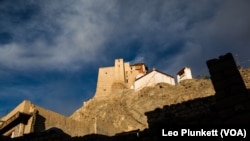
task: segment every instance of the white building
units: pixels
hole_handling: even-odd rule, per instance
[[[153,70],[140,77],[135,77],[137,78],[134,83],[134,90],[139,90],[145,87],[149,86],[153,86],[157,84],[158,83],[162,83],[160,82],[167,83],[173,85],[175,85],[175,81],[173,76],[167,74],[159,71],[160,70],[153,69]]]
[[[178,83],[182,80],[188,79],[192,79],[192,75],[191,70],[189,67],[185,67],[181,69],[177,74],[177,83]]]

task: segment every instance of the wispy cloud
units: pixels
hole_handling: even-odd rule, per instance
[[[229,1],[221,2],[204,0],[196,2],[193,1],[187,2],[168,0],[169,1],[151,1],[146,3],[142,1],[128,1],[124,2],[112,1],[107,2],[99,1],[78,1],[74,2],[65,0],[61,2],[47,2],[41,1],[37,2],[29,1],[25,4],[17,5],[10,5],[23,14],[14,14],[9,11],[15,19],[8,19],[10,24],[4,25],[7,30],[2,34],[9,34],[13,36],[12,42],[1,45],[1,64],[10,67],[27,68],[36,66],[47,69],[51,68],[55,69],[68,68],[80,68],[79,65],[90,62],[98,61],[98,58],[110,58],[104,55],[106,51],[116,54],[122,54],[122,50],[126,50],[130,42],[138,41],[140,50],[135,49],[138,56],[143,56],[145,60],[154,63],[158,58],[160,54],[162,58],[168,58],[160,53],[167,54],[176,48],[184,47],[191,42],[202,47],[198,53],[205,52],[210,52],[219,54],[228,51],[237,51],[236,47],[244,49],[249,45],[248,37],[249,33],[249,19],[247,15],[249,11],[247,7],[249,1],[239,1],[241,2]],[[118,50],[108,46],[111,44],[123,49]],[[219,44],[223,49],[218,51],[218,47],[213,47]],[[175,54],[182,54],[182,51],[173,53],[173,61]],[[176,46],[178,42],[183,42],[183,44]],[[235,46],[232,46],[232,41]],[[238,52],[243,54],[245,52]],[[8,15],[2,15],[7,17]]]

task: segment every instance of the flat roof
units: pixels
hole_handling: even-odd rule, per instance
[[[6,132],[15,126],[20,123],[27,122],[28,120],[32,115],[30,114],[19,112],[16,113],[8,119],[5,121],[3,123],[0,127],[0,134],[2,134]]]

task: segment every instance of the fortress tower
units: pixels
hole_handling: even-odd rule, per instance
[[[100,96],[104,96],[108,95],[111,91],[112,85],[113,84],[117,82],[119,83],[123,83],[127,88],[130,88],[132,86],[133,86],[135,79],[137,75],[144,75],[148,71],[147,66],[143,63],[139,63],[131,65],[130,64],[129,62],[124,62],[124,60],[122,59],[115,59],[114,66],[108,67],[103,67],[99,68],[97,84],[96,90],[95,97]]]

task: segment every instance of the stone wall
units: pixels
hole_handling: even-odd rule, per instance
[[[221,96],[226,94],[227,95],[238,93],[246,93],[246,87],[240,73],[238,68],[231,53],[227,53],[226,55],[221,56],[220,55],[218,59],[213,59],[209,60],[206,62],[210,73],[212,82],[215,90],[217,94],[221,95]]]
[[[239,70],[242,77],[244,81],[245,85],[249,90],[250,88],[250,68],[240,68]]]
[[[61,129],[66,133],[72,136],[76,136],[83,135],[90,132],[87,128],[84,128],[84,122],[79,122],[57,113],[43,108],[38,106],[36,106],[37,113],[34,128],[34,132],[39,132],[43,130],[46,130],[53,127],[56,127]]]
[[[82,122],[71,119],[70,118],[55,112],[38,106],[33,104],[29,101],[28,100],[24,100],[23,102],[18,105],[15,109],[5,116],[2,120],[6,122],[10,121],[11,122],[7,125],[8,127],[1,131],[3,135],[9,135],[13,134],[14,136],[15,137],[34,132],[40,132],[46,130],[50,128],[55,127],[62,129],[66,133],[72,136],[77,136],[84,135],[88,133],[93,133],[94,129],[85,128],[86,124],[84,121]],[[21,115],[26,114],[30,116],[24,119],[26,120],[22,119],[16,119],[13,121],[11,120],[13,115],[17,115],[18,117],[18,113],[22,113]]]

